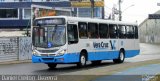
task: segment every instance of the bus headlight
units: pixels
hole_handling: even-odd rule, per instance
[[[62,50],[55,56],[61,56],[65,54],[66,52],[66,50]]]
[[[36,51],[32,51],[32,54],[36,56],[40,56],[41,55],[36,52]]]
[[[32,51],[32,54],[35,55],[37,53],[34,51]]]

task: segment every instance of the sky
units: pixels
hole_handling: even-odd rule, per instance
[[[136,22],[137,20],[138,24],[139,24],[145,20],[148,16],[148,14],[152,14],[159,10],[160,10],[160,6],[157,6],[157,3],[160,3],[160,0],[122,0],[122,19],[123,21]],[[105,12],[105,17],[109,17],[108,16],[111,12],[111,10],[114,4],[118,9],[118,0],[104,0],[105,2],[105,10],[106,14]]]

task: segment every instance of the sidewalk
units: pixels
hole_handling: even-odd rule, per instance
[[[94,80],[91,81],[148,81],[152,78],[154,78],[154,76],[160,74],[160,63],[158,64],[152,64],[139,67],[134,68],[130,68],[126,70],[119,72],[118,72],[114,74],[109,76],[105,76],[98,78]]]
[[[155,54],[160,53],[160,49],[159,51],[160,47],[160,44],[152,44],[144,43],[140,43],[140,54]]]

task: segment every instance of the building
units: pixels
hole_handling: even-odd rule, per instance
[[[55,7],[68,7],[72,6],[69,4],[71,3],[66,1],[60,0],[62,1],[54,0],[0,0],[0,28],[18,28],[22,29],[28,27],[28,26],[30,27],[31,10],[31,5],[33,4],[37,5],[41,5]]]
[[[3,27],[3,29],[10,28],[15,28],[22,29],[29,28],[30,26],[31,10],[31,6],[32,4],[36,5],[47,6],[52,7],[71,8],[72,12],[73,17],[74,16],[83,17],[90,17],[91,13],[91,8],[90,6],[86,7],[82,5],[84,7],[79,8],[79,7],[72,6],[71,2],[73,1],[67,0],[0,0],[0,26],[1,30]],[[99,18],[103,18],[104,14],[103,16],[103,7],[96,7],[95,5],[94,11],[94,15],[95,13],[94,17]],[[74,0],[75,3],[78,0]],[[89,1],[91,0],[87,0]],[[95,4],[97,4],[96,2]]]
[[[139,30],[140,42],[145,43],[160,43],[160,17],[159,13],[160,15],[160,11],[158,11],[152,15],[157,14],[159,15],[159,17],[156,16],[155,18],[148,18],[143,21],[139,26]]]

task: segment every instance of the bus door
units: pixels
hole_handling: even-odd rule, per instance
[[[78,41],[79,41],[78,38],[78,29],[77,24],[68,24],[67,27],[67,38],[68,42],[67,40],[68,44],[68,49],[67,47],[68,52],[70,55],[70,61],[74,62],[78,62],[79,60],[79,52],[78,48],[79,50]]]

